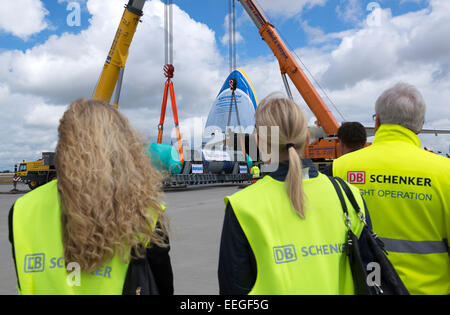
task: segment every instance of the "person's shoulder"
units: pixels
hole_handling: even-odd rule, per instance
[[[373,154],[373,151],[374,147],[370,146],[369,146],[359,150],[345,154],[338,158],[333,161],[333,166],[332,170],[334,175],[335,169],[339,168],[339,166],[352,164],[356,161],[358,161],[358,163],[361,163],[372,158]]]
[[[268,175],[265,176],[265,177],[250,185],[243,189],[242,189],[227,197],[225,198],[241,198],[250,194],[260,193],[264,190],[264,186],[266,186],[268,182],[273,181],[275,181]]]
[[[48,183],[36,188],[33,190],[27,193],[21,197],[17,199],[16,204],[20,204],[19,205],[23,202],[25,202],[34,199],[38,196],[43,195],[50,193],[57,192],[57,182],[58,181],[54,180]]]
[[[429,152],[425,150],[419,149],[418,150],[422,152],[421,153],[424,158],[426,158],[427,162],[435,164],[446,169],[450,169],[450,159],[432,152]]]
[[[420,150],[423,151],[422,158],[424,162],[424,166],[427,171],[439,176],[441,182],[450,185],[450,176],[447,174],[450,174],[450,159],[431,152],[428,152],[424,150]]]
[[[377,148],[372,144],[368,146],[360,149],[343,155],[337,159],[335,160],[351,160],[355,158],[358,158],[366,156],[371,155],[373,150]]]

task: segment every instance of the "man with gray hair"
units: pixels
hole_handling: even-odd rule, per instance
[[[422,150],[420,140],[417,136],[422,129],[425,118],[426,105],[421,94],[413,85],[400,83],[381,94],[376,103],[375,138],[372,145],[361,150],[345,155],[334,161],[333,174],[344,179],[358,187],[367,204],[374,230],[383,241],[389,254],[389,258],[405,285],[412,294],[450,294],[450,262],[448,242],[450,235],[450,161],[444,157]]]

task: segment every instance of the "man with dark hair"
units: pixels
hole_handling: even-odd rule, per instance
[[[364,148],[367,141],[367,136],[366,131],[364,127],[361,123],[357,122],[344,122],[340,127],[337,134],[339,141],[341,154],[344,155],[348,153],[356,151],[360,149]],[[332,163],[325,168],[323,172],[324,174],[329,176],[333,176]]]
[[[367,141],[367,136],[366,131],[364,127],[361,123],[357,122],[344,122],[338,130],[338,137],[340,141],[340,147],[342,155],[362,149],[365,145]]]

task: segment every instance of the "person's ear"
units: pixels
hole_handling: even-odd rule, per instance
[[[424,119],[421,125],[422,126],[421,129],[421,130],[420,130],[416,132],[415,131],[416,135],[420,134],[421,131],[422,131],[424,123]]]
[[[376,115],[375,126],[375,133],[381,125],[381,121],[380,120],[379,115]]]

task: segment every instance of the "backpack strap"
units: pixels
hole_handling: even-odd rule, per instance
[[[335,189],[341,203],[342,208],[346,219],[345,222],[349,230],[351,230],[351,221],[348,214],[348,208],[340,186],[334,177],[328,177]]]
[[[344,190],[344,193],[345,191],[347,197],[351,203],[356,212],[357,212],[358,216],[362,222],[366,225],[367,225],[366,220],[365,222],[365,217],[364,213],[356,200],[353,194],[353,193],[346,182],[342,179],[338,177],[335,177],[335,178],[340,184]]]
[[[335,189],[341,203],[344,214],[346,214],[348,217],[348,208],[346,203],[341,189],[338,183],[334,177],[328,177],[333,185]]]

